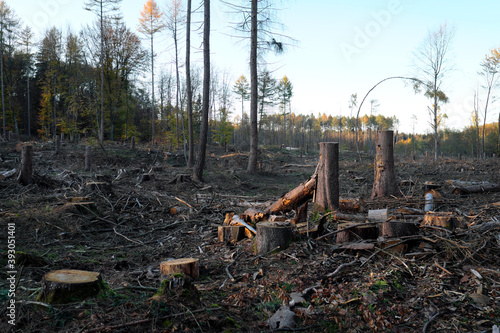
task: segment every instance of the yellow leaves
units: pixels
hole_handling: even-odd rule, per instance
[[[162,23],[163,13],[158,6],[155,0],[147,0],[140,14],[139,21],[139,31],[144,34],[150,35],[161,30],[166,26]]]

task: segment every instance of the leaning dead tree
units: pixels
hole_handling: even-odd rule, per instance
[[[375,175],[371,197],[373,198],[394,196],[398,195],[399,192],[395,177],[393,146],[393,131],[378,131],[376,139],[376,153],[374,167],[374,173]]]

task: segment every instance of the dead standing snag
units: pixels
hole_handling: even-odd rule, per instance
[[[395,177],[393,146],[393,131],[378,131],[376,141],[376,153],[374,167],[374,174],[375,174],[371,198],[376,198],[393,196],[397,196],[399,192]]]

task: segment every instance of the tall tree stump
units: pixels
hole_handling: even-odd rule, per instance
[[[315,209],[316,211],[335,210],[339,209],[339,166],[338,162],[339,154],[339,146],[337,142],[320,142],[320,159],[318,169]]]
[[[256,239],[256,249],[258,254],[264,254],[272,251],[277,249],[282,250],[288,247],[292,239],[292,230],[289,224],[278,223],[274,222],[261,222],[256,225],[257,234]]]
[[[43,277],[42,284],[42,289],[36,300],[39,301],[50,304],[63,304],[82,300],[91,297],[96,296],[99,292],[105,288],[103,282],[102,278],[100,273],[94,272],[75,270],[63,270],[58,270],[49,272]]]
[[[90,171],[91,170],[92,162],[92,157],[91,146],[86,146],[85,151],[85,169],[86,171]]]
[[[376,141],[376,153],[374,167],[374,180],[371,198],[397,196],[399,192],[395,177],[393,146],[393,131],[378,131]]]
[[[55,154],[59,154],[61,146],[61,137],[58,135],[56,135],[55,146]]]
[[[32,165],[33,149],[32,145],[24,145],[22,149],[21,161],[21,165],[20,172],[18,178],[19,183],[26,186],[32,183]]]
[[[160,267],[161,275],[166,276],[177,274],[184,274],[196,281],[199,277],[199,259],[191,258],[183,258],[179,259],[165,261],[160,263]]]

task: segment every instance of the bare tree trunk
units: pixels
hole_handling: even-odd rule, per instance
[[[92,159],[91,152],[91,148],[90,146],[86,146],[85,155],[85,169],[86,171],[90,171],[91,169]]]
[[[378,131],[376,139],[376,152],[374,170],[375,176],[371,198],[386,197],[393,195],[398,195],[398,188],[395,177],[393,147],[393,131]]]
[[[210,93],[209,88],[210,90],[210,0],[204,0],[204,26],[203,41],[204,51],[203,49],[204,57],[204,68],[203,91],[202,119],[201,124],[199,143],[198,156],[193,174],[193,180],[202,181],[202,177],[205,161],[208,130],[208,118]]]
[[[318,169],[318,175],[316,195],[315,209],[320,211],[331,210],[335,210],[339,208],[339,166],[338,162],[339,154],[339,145],[335,142],[320,142],[320,159]]]
[[[186,78],[187,100],[188,121],[189,141],[189,148],[187,168],[192,168],[194,164],[194,144],[193,121],[192,94],[191,80],[190,65],[190,36],[191,14],[191,0],[187,0],[187,5],[186,31]]]
[[[22,150],[21,163],[21,169],[18,178],[19,183],[23,185],[28,185],[32,183],[32,163],[33,149],[32,145],[24,145]]]
[[[251,121],[250,136],[250,152],[249,161],[247,169],[247,173],[255,173],[257,170],[258,148],[257,112],[258,96],[257,55],[257,12],[258,0],[252,0],[251,7],[251,47],[250,62],[251,84],[251,108],[250,117]]]

